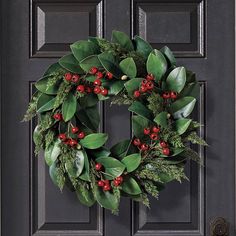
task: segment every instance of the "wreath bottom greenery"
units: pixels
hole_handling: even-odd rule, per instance
[[[194,74],[183,67],[177,67],[175,58],[167,46],[159,50],[153,49],[149,43],[136,35],[132,40],[124,33],[113,30],[111,42],[101,38],[91,37],[86,41],[78,41],[71,45],[72,53],[63,57],[56,63],[50,66],[44,74],[42,78],[35,83],[36,91],[32,98],[25,116],[24,120],[28,121],[37,116],[37,124],[33,135],[36,156],[42,148],[48,166],[51,179],[62,191],[65,185],[76,193],[81,203],[90,207],[96,202],[115,213],[118,212],[120,197],[124,196],[143,203],[149,207],[148,195],[158,198],[159,193],[168,182],[175,180],[180,181],[187,178],[184,169],[187,160],[191,159],[200,162],[199,156],[192,148],[192,144],[207,145],[197,134],[197,130],[201,125],[189,118],[194,108],[199,90],[199,85]],[[97,103],[111,98],[111,104],[126,105],[132,114],[132,123],[133,135],[132,139],[123,140],[108,149],[105,145],[108,138],[107,134],[97,132],[100,119]]]

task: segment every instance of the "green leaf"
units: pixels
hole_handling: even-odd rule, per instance
[[[168,89],[175,92],[180,93],[184,87],[186,82],[186,71],[184,67],[178,67],[174,69],[173,69],[168,76],[166,81]]]
[[[53,109],[54,108],[54,104],[56,100],[55,96],[54,98],[53,98],[38,109],[37,112],[40,113],[48,111]],[[47,94],[43,94],[41,95],[45,95]]]
[[[59,63],[62,67],[71,72],[74,73],[82,74],[83,72],[82,68],[80,67],[79,63],[73,55],[74,54],[68,54],[70,55],[66,55],[59,59]]]
[[[72,51],[73,55],[74,55],[78,62],[82,62],[81,61],[89,56],[98,54],[100,51],[98,46],[92,42],[90,41],[78,41],[74,43],[70,46],[70,47]]]
[[[108,191],[103,191],[102,189],[95,185],[95,195],[96,199],[101,206],[107,209],[113,210],[114,211],[118,209],[119,203],[119,202],[116,196],[112,193]]]
[[[160,113],[155,117],[154,121],[159,125],[164,128],[167,127],[168,122],[167,121],[168,118],[167,117],[168,113],[164,111]]]
[[[144,128],[145,128],[149,127],[150,124],[149,120],[143,117],[139,116],[132,116],[132,127],[134,136],[138,138],[143,138],[145,136],[143,132]]]
[[[194,83],[190,83],[186,85],[185,86],[184,88],[179,95],[181,97],[189,96],[193,97],[197,99],[199,96],[200,90],[200,86],[198,82],[192,82]]]
[[[160,174],[159,172],[159,176],[161,180],[163,183],[167,183],[172,181],[176,178],[174,176],[170,175],[168,175],[168,173],[161,172]]]
[[[134,78],[130,80],[125,83],[124,85],[129,95],[133,95],[133,92],[136,90],[138,90],[141,83],[143,79],[144,78]]]
[[[33,135],[33,139],[34,143],[37,143],[37,140],[40,139],[41,135],[39,131],[39,125],[37,125],[34,130]]]
[[[115,178],[121,175],[125,169],[124,163],[123,165],[119,160],[118,160],[112,157],[101,157],[96,159],[96,162],[100,163],[104,166],[105,170],[105,171],[108,175],[107,176],[108,178],[112,176],[114,178]]]
[[[79,178],[85,181],[90,181],[90,177],[89,172],[90,174],[90,169],[88,157],[85,151],[80,151],[83,153],[84,157],[84,167],[81,174],[80,174]]]
[[[53,106],[55,101],[55,97],[51,95],[43,94],[41,94],[37,102],[37,112],[41,112],[46,111],[53,109]]]
[[[62,70],[62,68],[58,62],[55,63],[50,65],[45,72],[44,71],[43,77],[46,77],[52,75],[52,74],[61,70]]]
[[[116,95],[124,88],[124,84],[125,82],[121,80],[118,80],[108,81],[107,80],[103,82],[103,86],[107,88],[108,90],[108,94],[111,95]]]
[[[46,76],[36,82],[35,85],[36,88],[41,92],[45,94],[52,95],[53,95],[57,94],[58,88],[59,88],[58,83],[54,84],[50,86],[48,86],[49,81],[51,78],[50,76]]]
[[[165,58],[161,52],[155,49],[148,57],[147,64],[147,71],[149,74],[153,74],[155,76],[155,80],[156,82],[160,80],[165,73],[167,69],[167,63]]]
[[[122,190],[126,193],[130,194],[131,195],[137,195],[142,193],[142,191],[139,186],[135,179],[131,177],[126,177],[128,178],[125,178],[123,183],[122,184]]]
[[[192,120],[190,119],[179,119],[175,121],[174,124],[174,128],[176,132],[180,135],[182,135],[188,128],[191,123]]]
[[[49,147],[45,149],[44,156],[45,156],[45,160],[48,166],[51,166],[57,159],[60,154],[61,150],[59,144],[60,144],[60,140],[58,140],[54,141],[50,146],[49,144]]]
[[[129,155],[125,157],[120,161],[126,166],[127,172],[131,172],[138,168],[139,164],[140,166],[141,161],[141,157],[140,153],[136,153]]]
[[[184,118],[188,117],[191,113],[195,105],[196,101],[196,99],[192,97],[184,97],[179,99],[170,105],[170,111],[175,119]]]
[[[89,150],[89,154],[90,152],[92,156],[96,158],[102,157],[106,157],[110,155],[111,153],[108,149],[104,147],[101,147],[95,150]]]
[[[164,55],[170,64],[171,65],[176,65],[176,60],[174,56],[172,51],[166,46],[164,46],[164,47],[159,50],[164,54]]]
[[[135,50],[139,52],[141,54],[142,54],[146,59],[152,51],[153,49],[151,45],[146,41],[140,37],[136,35],[134,38],[135,46]]]
[[[130,78],[135,78],[137,74],[137,70],[135,62],[134,62],[133,58],[129,57],[121,61],[119,65],[123,73],[129,77]]]
[[[113,74],[114,76],[115,77],[119,79],[122,75],[122,73],[117,64],[114,57],[111,53],[105,52],[102,53],[98,55],[99,60],[104,68],[105,68],[105,70]]]
[[[111,155],[115,157],[116,158],[120,159],[124,157],[126,155],[127,149],[128,149],[130,144],[130,140],[123,140],[119,142],[118,143],[111,147],[110,152],[111,150]]]
[[[147,108],[145,108],[147,107],[140,102],[136,101],[134,102],[133,102],[131,106],[128,109],[128,110],[137,114],[141,116],[150,120],[152,120],[152,112]]]
[[[84,147],[90,149],[95,149],[100,147],[104,145],[108,138],[108,135],[104,133],[93,133],[95,134],[90,134],[86,136],[85,137],[84,139],[80,140],[80,144]]]
[[[76,190],[76,194],[80,202],[85,205],[89,207],[91,207],[95,202],[96,201],[94,197],[93,192],[91,188],[87,189],[82,183]]]
[[[125,33],[118,31],[113,30],[112,33],[112,41],[113,43],[117,43],[119,44],[125,49],[129,51],[133,51],[134,50],[132,42],[130,39]]]
[[[79,98],[79,104],[84,108],[88,107],[92,107],[96,105],[98,102],[98,97],[94,94],[87,94],[86,96]]]
[[[96,67],[98,68],[102,66],[99,60],[97,55],[92,55],[90,56],[89,56],[82,60],[80,63],[81,68],[86,72],[90,72],[88,71],[92,68],[90,67]]]
[[[75,96],[71,93],[69,93],[66,99],[62,105],[62,114],[65,122],[69,121],[74,115],[76,111],[77,105],[77,101]]]

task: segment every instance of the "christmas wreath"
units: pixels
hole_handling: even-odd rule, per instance
[[[194,73],[182,67],[176,66],[176,61],[170,49],[166,46],[158,50],[152,48],[150,44],[138,36],[131,40],[125,33],[113,30],[111,42],[101,38],[91,37],[86,41],[79,41],[72,44],[70,48],[72,53],[61,58],[47,69],[42,78],[35,83],[36,90],[29,104],[24,120],[28,121],[37,115],[37,125],[33,134],[36,156],[42,148],[52,181],[62,190],[65,185],[75,192],[81,203],[91,207],[96,201],[103,207],[117,213],[121,196],[128,197],[149,206],[148,195],[158,197],[159,193],[169,181],[187,179],[184,169],[187,160],[191,159],[199,162],[199,156],[192,148],[192,144],[206,145],[205,141],[198,136],[196,129],[201,125],[189,117],[194,108],[199,91],[199,84],[196,80]],[[105,145],[109,135],[98,131],[100,118],[99,113],[98,102],[111,99],[111,104],[128,105],[128,109],[132,114],[132,122],[133,138],[121,141],[108,149]]]

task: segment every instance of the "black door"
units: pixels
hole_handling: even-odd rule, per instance
[[[16,0],[12,1],[2,0],[1,5],[1,153],[1,184],[2,236],[68,236],[86,235],[127,236],[131,235],[174,236],[197,236],[210,235],[210,221],[223,216],[230,224],[230,235],[235,235],[235,170],[234,141],[235,116],[234,85],[235,81],[234,66],[235,57],[234,44],[234,0],[227,0],[94,0]],[[149,211],[144,207],[125,199],[121,201],[120,216],[114,216],[97,206],[90,208],[80,205],[75,196],[65,189],[62,195],[49,179],[47,168],[44,164],[43,157],[35,158],[31,135],[34,124],[20,123],[32,92],[34,81],[39,78],[45,69],[68,51],[69,44],[80,39],[86,39],[88,35],[110,37],[112,29],[124,31],[131,36],[137,34],[148,40],[156,49],[168,44],[178,58],[178,64],[183,65],[196,72],[201,85],[201,92],[196,115],[203,125],[199,134],[206,138],[210,146],[207,150],[200,148],[199,153],[205,161],[205,168],[199,168],[195,163],[189,163],[186,170],[191,181],[182,184],[172,183],[162,192],[159,201],[152,200],[152,209]],[[104,105],[104,130],[110,134],[110,144],[131,136],[130,115],[126,107]]]

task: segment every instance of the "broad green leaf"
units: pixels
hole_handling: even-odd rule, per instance
[[[58,62],[55,63],[50,65],[45,72],[44,71],[43,77],[45,77],[49,76],[62,69],[62,68]]]
[[[184,97],[189,96],[193,97],[197,99],[199,96],[200,90],[200,86],[198,82],[194,82],[190,83],[186,85],[185,86],[179,95],[180,97]]]
[[[128,149],[130,144],[130,140],[123,140],[119,142],[118,143],[111,147],[110,152],[111,150],[111,155],[115,157],[116,158],[120,159],[124,157],[126,155],[127,149]]]
[[[93,133],[95,134],[90,134],[86,136],[85,137],[84,139],[80,140],[80,144],[84,147],[90,149],[96,149],[104,145],[108,138],[108,135],[104,133]]]
[[[139,52],[141,54],[142,54],[146,59],[152,51],[153,49],[151,45],[146,41],[140,37],[136,35],[134,38],[135,46],[135,50]]]
[[[179,119],[175,121],[173,126],[174,126],[175,131],[180,135],[182,135],[188,128],[191,123],[192,120],[190,119]]]
[[[132,154],[125,157],[120,161],[126,166],[127,172],[131,172],[138,168],[138,165],[139,167],[141,161],[141,157],[140,153],[134,153],[136,154]]]
[[[154,123],[155,122],[159,125],[164,128],[166,127],[168,123],[168,119],[167,117],[168,113],[164,111],[158,114],[157,115],[154,119]]]
[[[65,167],[67,171],[71,177],[75,177],[75,178],[79,177],[83,170],[84,166],[84,152],[80,150],[79,149],[76,153],[75,159],[73,160],[69,160],[71,159],[66,160]]]
[[[49,168],[49,174],[54,184],[60,188],[60,190],[62,190],[65,183],[65,179],[64,174],[57,166],[56,162],[54,162]]]
[[[48,166],[51,166],[57,159],[60,154],[61,150],[59,144],[60,144],[60,140],[57,140],[55,141],[45,149],[44,156],[45,156],[45,160]]]
[[[90,72],[89,71],[92,67],[96,67],[98,68],[102,66],[99,60],[97,55],[93,55],[89,56],[82,60],[80,63],[81,68],[86,72]]]
[[[41,136],[40,132],[39,131],[39,125],[37,125],[34,130],[33,135],[33,139],[34,143],[37,143],[37,141]]]
[[[77,101],[75,96],[71,93],[68,94],[66,99],[62,105],[62,113],[64,121],[66,121],[66,122],[70,120],[74,115],[76,111],[77,105]]]
[[[108,157],[111,153],[108,149],[104,147],[100,147],[100,148],[93,150],[88,150],[91,155],[96,158],[103,157]]]
[[[139,89],[139,87],[143,79],[144,78],[134,78],[130,80],[125,83],[124,85],[129,95],[133,95],[134,91]]]
[[[122,186],[122,190],[126,193],[130,194],[131,195],[137,195],[141,193],[142,193],[142,191],[139,186],[135,179],[131,177],[128,177],[124,179],[124,181],[121,186]]]
[[[79,178],[85,181],[90,181],[90,174],[89,176],[90,172],[90,167],[88,157],[85,151],[80,151],[83,153],[84,157],[84,167],[81,174],[80,174]]]
[[[134,136],[139,138],[143,138],[145,136],[143,132],[144,128],[150,127],[149,126],[150,124],[149,120],[145,118],[140,116],[135,115],[133,116],[132,117],[132,127]]]
[[[170,111],[175,119],[185,118],[189,116],[191,113],[195,105],[196,101],[196,99],[192,97],[184,97],[179,99],[170,105]]]
[[[149,74],[153,74],[155,76],[155,80],[156,82],[160,80],[167,70],[167,63],[165,58],[161,52],[155,49],[152,53],[149,54],[146,67],[147,67],[147,71]]]
[[[166,81],[168,89],[175,92],[180,93],[184,87],[186,82],[186,71],[184,67],[178,67],[174,69],[173,69],[168,76]]]
[[[110,53],[106,52],[104,52],[100,54],[99,53],[98,58],[102,65],[105,69],[107,71],[113,74],[114,76],[115,77],[119,79],[122,75],[122,74],[121,70],[120,70],[118,65],[115,60],[114,56]]]
[[[144,105],[140,102],[136,101],[134,102],[133,102],[131,106],[128,109],[128,110],[137,114],[141,116],[150,120],[152,120],[152,112]]]
[[[76,194],[80,202],[85,205],[89,207],[91,207],[95,202],[96,201],[94,197],[93,192],[91,188],[88,189],[87,187],[82,184],[78,186],[76,190]]]
[[[112,41],[113,43],[117,43],[119,44],[125,49],[129,51],[133,51],[134,49],[132,42],[129,37],[125,33],[118,31],[113,30],[112,33]]]
[[[85,108],[87,107],[91,107],[95,106],[98,102],[98,97],[94,94],[87,94],[87,95],[80,98],[79,99],[79,104],[82,105],[80,106]]]
[[[53,107],[55,100],[55,96],[45,94],[41,94],[38,99],[37,104],[37,112],[38,112],[49,111],[47,110],[53,109]]]
[[[74,54],[68,54],[70,55],[66,55],[59,59],[59,64],[64,68],[69,71],[73,73],[82,74],[83,72],[82,68],[80,67],[79,63],[73,55]]]
[[[90,41],[78,41],[74,43],[70,46],[70,47],[72,51],[73,55],[74,55],[78,62],[82,62],[81,61],[89,56],[98,54],[100,51],[98,46],[92,42]]]
[[[123,73],[129,77],[130,78],[135,78],[137,74],[137,69],[134,61],[133,58],[129,57],[124,59],[120,62],[120,64],[119,65]]]
[[[36,111],[40,113],[45,112],[51,110],[54,108],[54,104],[56,100],[56,97],[55,97],[49,101],[42,106]],[[46,94],[41,94],[44,95]]]
[[[58,88],[59,88],[58,83],[48,86],[49,82],[49,81],[51,78],[50,76],[46,76],[36,82],[35,85],[36,88],[41,92],[45,94],[52,95],[53,95],[57,94]]]
[[[85,81],[86,80],[90,82],[94,82],[96,80],[96,76],[92,75],[89,75],[85,77]]]
[[[176,60],[174,56],[172,51],[166,46],[165,46],[160,49],[160,50],[166,58],[170,64],[171,65],[176,65]]]
[[[175,178],[172,176],[166,173],[162,172],[158,174],[160,175],[159,176],[161,180],[163,183],[167,183],[173,181]]]
[[[100,188],[97,186],[95,186],[95,197],[99,204],[103,207],[107,209],[112,210],[114,211],[118,209],[119,203],[119,202],[116,196],[112,193],[108,191],[104,191]]]
[[[86,109],[82,109],[78,111],[77,116],[78,118],[81,122],[83,124],[90,129],[94,130],[95,132],[98,129],[100,121],[100,117],[99,112],[96,105],[92,107],[87,107]]]
[[[111,95],[116,95],[124,88],[124,84],[125,82],[121,80],[114,80],[112,81],[105,81],[103,82],[103,86],[107,88],[108,90],[108,94]]]
[[[112,157],[101,157],[96,159],[96,162],[100,163],[104,166],[105,170],[105,173],[109,174],[107,176],[108,180],[109,179],[115,178],[121,175],[125,169],[124,163],[123,165],[119,160],[118,160]]]

